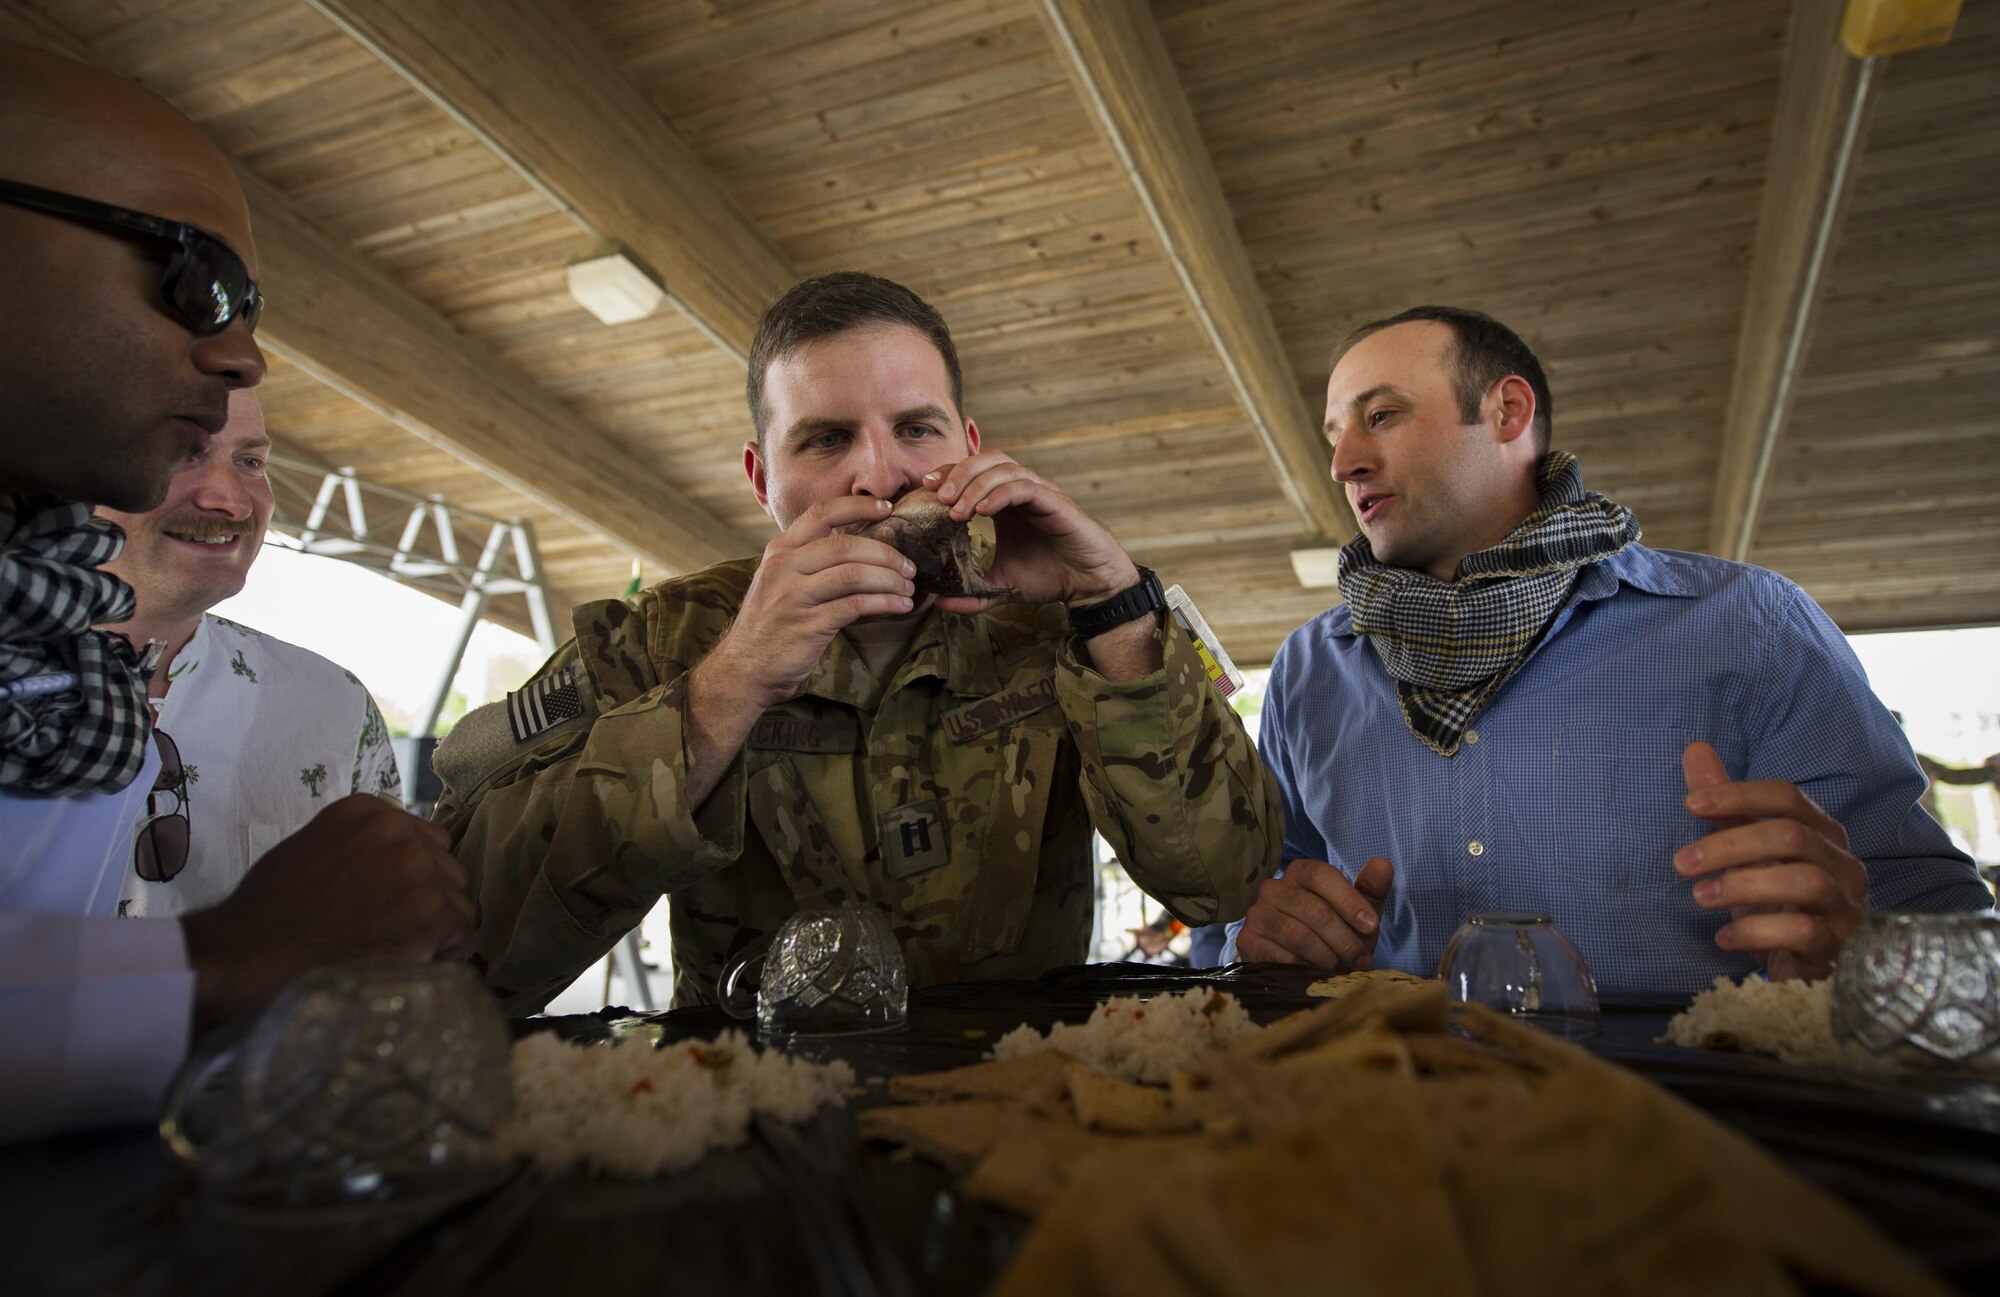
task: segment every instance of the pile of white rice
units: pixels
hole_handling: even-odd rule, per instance
[[[1890,1073],[1900,1070],[1892,1058],[1874,1055],[1856,1045],[1835,1040],[1831,1023],[1832,980],[1804,981],[1773,981],[1751,974],[1738,983],[1718,975],[1711,989],[1697,994],[1688,1008],[1670,1019],[1664,1040],[1684,1047],[1771,1055],[1789,1063],[1861,1073]]]
[[[1697,994],[1687,1009],[1675,1015],[1668,1023],[1666,1041],[1685,1047],[1757,1053],[1808,1066],[1832,1066],[1839,1056],[1831,1031],[1830,1014],[1831,981],[1771,981],[1752,975],[1737,983],[1718,975],[1711,989]]]
[[[685,1169],[713,1149],[744,1144],[753,1115],[801,1123],[827,1104],[842,1101],[855,1087],[854,1071],[843,1061],[817,1065],[773,1051],[757,1052],[740,1032],[729,1031],[711,1040],[676,1042],[657,1049],[642,1037],[607,1044],[573,1045],[545,1032],[529,1036],[512,1047],[515,1115],[500,1139],[506,1153],[529,1156],[541,1168],[554,1172],[580,1163],[595,1172],[637,1177]]]
[[[1006,1059],[1051,1049],[1094,1070],[1132,1081],[1166,1083],[1175,1070],[1192,1066],[1209,1052],[1224,1049],[1259,1030],[1235,996],[1200,987],[1147,1000],[1136,996],[1113,997],[1101,1003],[1084,1024],[1056,1024],[1045,1037],[1028,1024],[1017,1028],[997,1041],[992,1057]]]

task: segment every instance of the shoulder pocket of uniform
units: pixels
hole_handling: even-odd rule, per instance
[[[572,624],[575,635],[575,660],[583,665],[597,700],[597,709],[600,714],[630,704],[654,689],[663,678],[654,656],[648,652],[646,617],[617,599],[583,604],[572,610]]]
[[[432,765],[449,798],[467,801],[496,779],[525,766],[531,758],[554,751],[563,756],[580,747],[595,719],[594,703],[586,702],[580,714],[522,742],[516,740],[509,716],[509,703],[504,700],[474,708],[459,720],[433,750]]]

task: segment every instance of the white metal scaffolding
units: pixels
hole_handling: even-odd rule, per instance
[[[359,478],[351,468],[327,468],[273,452],[266,463],[276,503],[271,526],[295,538],[305,553],[342,559],[459,603],[460,618],[439,668],[438,680],[413,728],[419,739],[432,735],[473,632],[494,597],[518,593],[525,597],[534,636],[546,653],[556,648],[547,589],[531,525],[519,518],[505,519],[452,505],[437,494],[422,495]],[[404,770],[405,803],[415,801],[416,769]],[[472,544],[478,545],[476,561],[465,561]]]
[[[556,649],[547,588],[531,524],[454,506],[437,494],[421,495],[361,478],[350,468],[328,468],[274,452],[266,460],[275,502],[271,528],[293,538],[305,553],[342,559],[460,604],[460,618],[438,669],[437,682],[413,728],[419,740],[432,736],[476,626],[494,598],[517,593],[525,597],[534,636],[546,654]],[[635,930],[615,946],[611,956],[644,1010],[656,1007]],[[419,763],[411,760],[402,769],[404,804],[415,805]],[[477,558],[469,563],[464,556],[477,549]]]

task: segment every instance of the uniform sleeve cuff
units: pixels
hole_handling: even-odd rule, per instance
[[[1065,713],[1084,735],[1094,735],[1094,746],[1106,756],[1127,757],[1183,748],[1196,734],[1204,701],[1199,691],[1208,681],[1198,655],[1184,636],[1172,633],[1162,624],[1163,668],[1130,681],[1112,681],[1084,662],[1074,636],[1066,638],[1058,655],[1057,687]]]

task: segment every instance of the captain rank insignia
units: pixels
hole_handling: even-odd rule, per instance
[[[881,845],[888,873],[899,880],[942,866],[948,862],[947,829],[940,800],[931,800],[889,810],[881,815]]]

